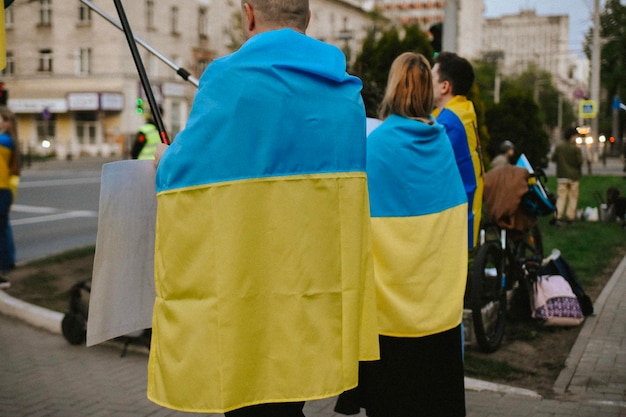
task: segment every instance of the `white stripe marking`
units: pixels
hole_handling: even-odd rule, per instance
[[[13,226],[31,224],[63,220],[74,218],[84,218],[97,217],[98,213],[94,211],[80,210],[66,211],[50,207],[42,207],[22,205],[16,204],[12,206],[12,211],[18,212],[40,214],[45,214],[45,215],[12,220],[9,222]]]
[[[20,182],[19,188],[34,188],[38,187],[61,186],[70,185],[87,184],[100,183],[101,179],[100,177],[94,177],[92,178],[77,178],[65,179],[49,180],[27,181]]]

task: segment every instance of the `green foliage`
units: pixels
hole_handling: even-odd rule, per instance
[[[95,253],[95,245],[91,245],[89,246],[83,247],[66,251],[40,260],[31,261],[28,265],[31,266],[42,267],[51,264],[60,263],[69,260],[82,257],[91,254]]]
[[[626,245],[624,238],[625,232],[618,223],[590,222],[581,221],[565,227],[555,227],[548,224],[549,218],[541,218],[540,223],[546,255],[554,248],[558,248],[574,269],[579,280],[584,288],[591,286],[602,272]],[[626,195],[626,183],[623,178],[619,177],[586,175],[582,177],[580,184],[578,208],[583,209],[587,207],[599,207],[606,197],[607,187],[614,186],[620,190],[622,195]],[[547,183],[548,188],[556,194],[556,178],[550,177]]]
[[[486,156],[485,153],[490,141],[490,135],[486,123],[486,116],[485,118],[486,107],[481,94],[479,85],[475,81],[468,95],[468,99],[473,102],[477,118],[478,128],[478,135],[484,160]]]
[[[485,60],[481,60],[473,63],[475,74],[475,81],[480,91],[481,100],[483,101],[486,107],[492,107],[494,103],[494,95],[495,85],[496,67],[494,63]]]
[[[545,166],[547,162],[546,158],[549,150],[549,139],[542,127],[543,125],[537,104],[527,93],[516,90],[509,90],[503,96],[500,103],[487,110],[486,115],[486,122],[491,138],[488,149],[491,155],[497,154],[497,148],[502,141],[509,140],[515,144],[516,152],[525,154],[532,165],[536,167]]]
[[[365,104],[367,115],[371,117],[376,117],[379,105],[384,95],[389,70],[394,59],[404,52],[413,52],[420,53],[427,57],[432,57],[433,51],[427,37],[417,25],[401,27],[401,31],[395,26],[382,31],[378,26],[374,25],[370,29],[362,47],[362,51],[357,57],[351,72],[363,80],[364,85],[362,94]]]
[[[530,97],[532,101],[536,103],[536,108],[522,110],[508,107],[508,121],[517,121],[507,131],[506,124],[495,122],[493,117],[487,119],[487,128],[492,139],[487,142],[482,141],[488,157],[492,157],[499,153],[499,147],[502,141],[507,140],[513,141],[519,150],[527,154],[538,154],[531,159],[535,164],[545,156],[549,148],[549,142],[544,143],[547,133],[541,133],[540,130],[549,131],[558,126],[559,108],[559,102],[562,106],[562,127],[575,125],[576,118],[572,104],[560,94],[554,85],[550,74],[531,67],[519,76],[502,78],[500,87],[501,93],[501,101],[499,105],[494,104],[496,68],[498,54],[486,55],[474,65],[477,84],[481,93],[480,95],[487,112],[492,110],[499,116],[503,111],[495,109],[506,101],[518,96]],[[533,128],[526,127],[521,130],[519,125],[526,125],[533,122]],[[526,103],[527,99],[521,100]]]

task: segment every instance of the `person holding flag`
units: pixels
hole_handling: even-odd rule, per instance
[[[247,40],[237,52],[213,61],[203,74],[187,125],[169,146],[160,143],[156,155],[157,214],[155,252],[155,297],[152,339],[148,370],[148,398],[163,406],[189,412],[224,413],[228,416],[302,417],[304,401],[332,397],[357,385],[359,360],[374,360],[379,357],[370,234],[369,205],[365,168],[366,120],[359,79],[347,74],[345,56],[339,49],[304,34],[310,19],[309,0],[242,0],[242,18]]]

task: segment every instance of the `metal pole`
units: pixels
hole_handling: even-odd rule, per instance
[[[194,77],[185,69],[179,66],[139,37],[133,36],[135,42],[139,44],[171,68],[175,70],[182,79],[189,82],[196,87],[198,87],[199,83],[198,79]],[[89,0],[79,0],[84,4],[120,30],[124,32],[123,26],[117,21],[103,10],[94,4]]]
[[[161,141],[166,144],[170,144],[169,140],[160,112],[149,81],[140,55],[124,10],[121,0],[114,0],[115,5],[125,34],[136,66],[139,74],[139,77],[147,97],[151,110],[153,116],[161,137]]]
[[[442,45],[442,51],[457,52],[458,44],[458,24],[459,4],[460,0],[446,0],[444,10],[444,19]]]
[[[598,124],[599,115],[600,77],[601,42],[600,37],[600,0],[594,0],[593,23],[592,59],[591,66],[591,100],[593,100],[596,107],[596,116],[591,121],[591,132],[593,139],[597,142],[599,137]]]

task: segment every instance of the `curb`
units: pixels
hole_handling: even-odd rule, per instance
[[[56,312],[37,306],[25,302],[12,297],[7,294],[3,291],[0,291],[0,313],[19,319],[35,327],[43,329],[56,334],[61,334],[61,322],[64,316],[62,313]]]
[[[478,380],[471,378],[465,377],[465,389],[470,391],[481,392],[485,391],[502,393],[503,394],[509,394],[537,398],[543,398],[540,394],[531,390],[520,388]]]

